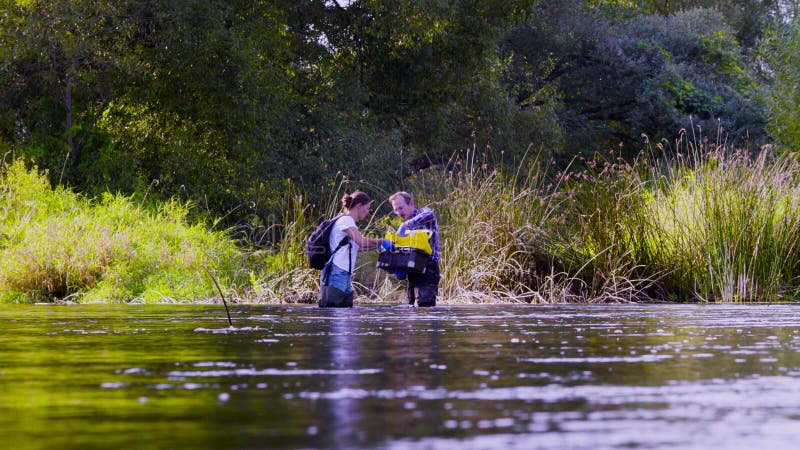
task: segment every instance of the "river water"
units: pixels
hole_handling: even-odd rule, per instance
[[[307,305],[236,305],[231,308],[234,327],[229,327],[222,305],[44,306],[1,305],[0,310],[0,424],[5,448],[205,448],[534,449],[799,448],[800,432],[800,305],[570,305],[564,306],[490,305],[420,309],[395,306],[360,306],[345,310],[326,310]]]

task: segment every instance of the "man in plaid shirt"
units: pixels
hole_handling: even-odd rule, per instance
[[[415,304],[420,307],[430,307],[435,306],[440,278],[439,260],[440,256],[439,231],[436,217],[433,211],[428,207],[416,209],[411,195],[400,190],[388,198],[392,205],[394,212],[404,220],[398,229],[397,234],[402,237],[408,231],[418,229],[426,229],[432,231],[430,241],[432,253],[427,263],[424,273],[407,273],[408,282],[406,290],[410,307]]]

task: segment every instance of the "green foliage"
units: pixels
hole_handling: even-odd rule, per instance
[[[520,92],[520,103],[524,105],[548,105],[556,94],[556,112],[564,129],[567,158],[579,150],[591,153],[594,149],[622,145],[629,154],[635,154],[642,145],[641,135],[646,134],[656,139],[673,137],[670,131],[688,127],[691,115],[695,123],[706,129],[724,128],[737,144],[763,141],[763,115],[752,88],[754,79],[749,73],[747,62],[730,28],[719,13],[704,9],[687,10],[668,15],[638,15],[623,19],[609,19],[597,10],[582,8],[582,2],[574,0],[569,9],[563,5],[543,7],[529,24],[510,33],[504,42],[503,51],[512,58],[509,80],[512,89]]]
[[[763,85],[762,90],[768,106],[769,114],[768,127],[772,136],[779,145],[795,150],[800,147],[800,19],[796,18],[791,22],[778,25],[772,29],[760,47],[760,52],[767,66],[765,71],[770,83]]]
[[[215,288],[206,271],[214,273],[223,287],[235,283],[239,252],[230,240],[221,233],[209,233],[203,225],[187,223],[188,206],[174,201],[164,202],[152,210],[136,204],[129,198],[121,195],[105,194],[100,201],[93,202],[60,186],[52,190],[45,176],[34,167],[29,171],[19,159],[7,166],[3,166],[0,187],[0,258],[4,262],[0,269],[0,299],[7,302],[51,301],[66,299],[82,302],[115,302],[142,301],[146,302],[189,301],[216,296]]]
[[[800,255],[800,216],[796,206],[800,185],[797,178],[798,164],[794,157],[773,158],[765,151],[752,160],[746,152],[731,152],[722,145],[699,138],[677,142],[677,154],[664,161],[642,159],[630,165],[622,161],[612,164],[608,163],[586,172],[579,183],[574,186],[580,239],[575,249],[589,259],[604,280],[612,279],[619,268],[632,268],[625,279],[635,281],[641,297],[688,301],[695,300],[719,302],[777,301],[797,298]]]
[[[756,80],[751,74],[754,63],[749,50],[768,21],[779,18],[787,5],[776,0],[640,1],[589,1],[359,0],[344,2],[305,0],[282,2],[246,0],[162,2],[148,0],[96,1],[0,1],[0,142],[48,171],[52,184],[66,185],[91,197],[109,191],[158,199],[178,199],[198,205],[189,212],[222,227],[234,225],[249,235],[281,222],[291,188],[300,190],[308,204],[325,205],[330,182],[341,176],[383,194],[408,185],[408,177],[429,166],[445,167],[450,154],[466,148],[487,149],[487,163],[502,171],[517,166],[530,148],[542,148],[568,162],[577,153],[618,146],[629,156],[639,151],[644,133],[656,142],[693,123],[705,129],[723,129],[736,145],[762,144],[764,111],[754,94],[759,81],[768,83],[772,131],[784,144],[792,145],[792,34],[780,32],[768,41],[763,59],[774,72],[774,79]]]
[[[546,184],[545,171],[538,155],[520,161],[517,170],[506,173],[493,170],[471,150],[460,157],[452,159],[446,170],[432,168],[415,175],[410,188],[418,205],[430,205],[437,214],[440,230],[442,280],[440,289],[444,302],[476,302],[521,301],[539,303],[561,302],[574,299],[570,291],[568,277],[565,273],[553,272],[552,241],[548,233],[554,232],[560,218],[559,209],[562,197]]]

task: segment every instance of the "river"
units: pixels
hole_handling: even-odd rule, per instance
[[[324,310],[311,305],[231,305],[232,328],[221,305],[0,305],[0,421],[5,449],[140,448],[588,449],[743,448],[795,449],[800,435],[800,322],[798,305],[483,305],[419,309],[396,306],[360,306],[345,310]]]

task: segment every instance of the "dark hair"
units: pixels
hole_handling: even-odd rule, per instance
[[[367,204],[371,202],[370,197],[365,193],[361,191],[355,191],[350,194],[345,194],[341,200],[342,206],[345,210],[349,210],[352,208],[361,204]]]

